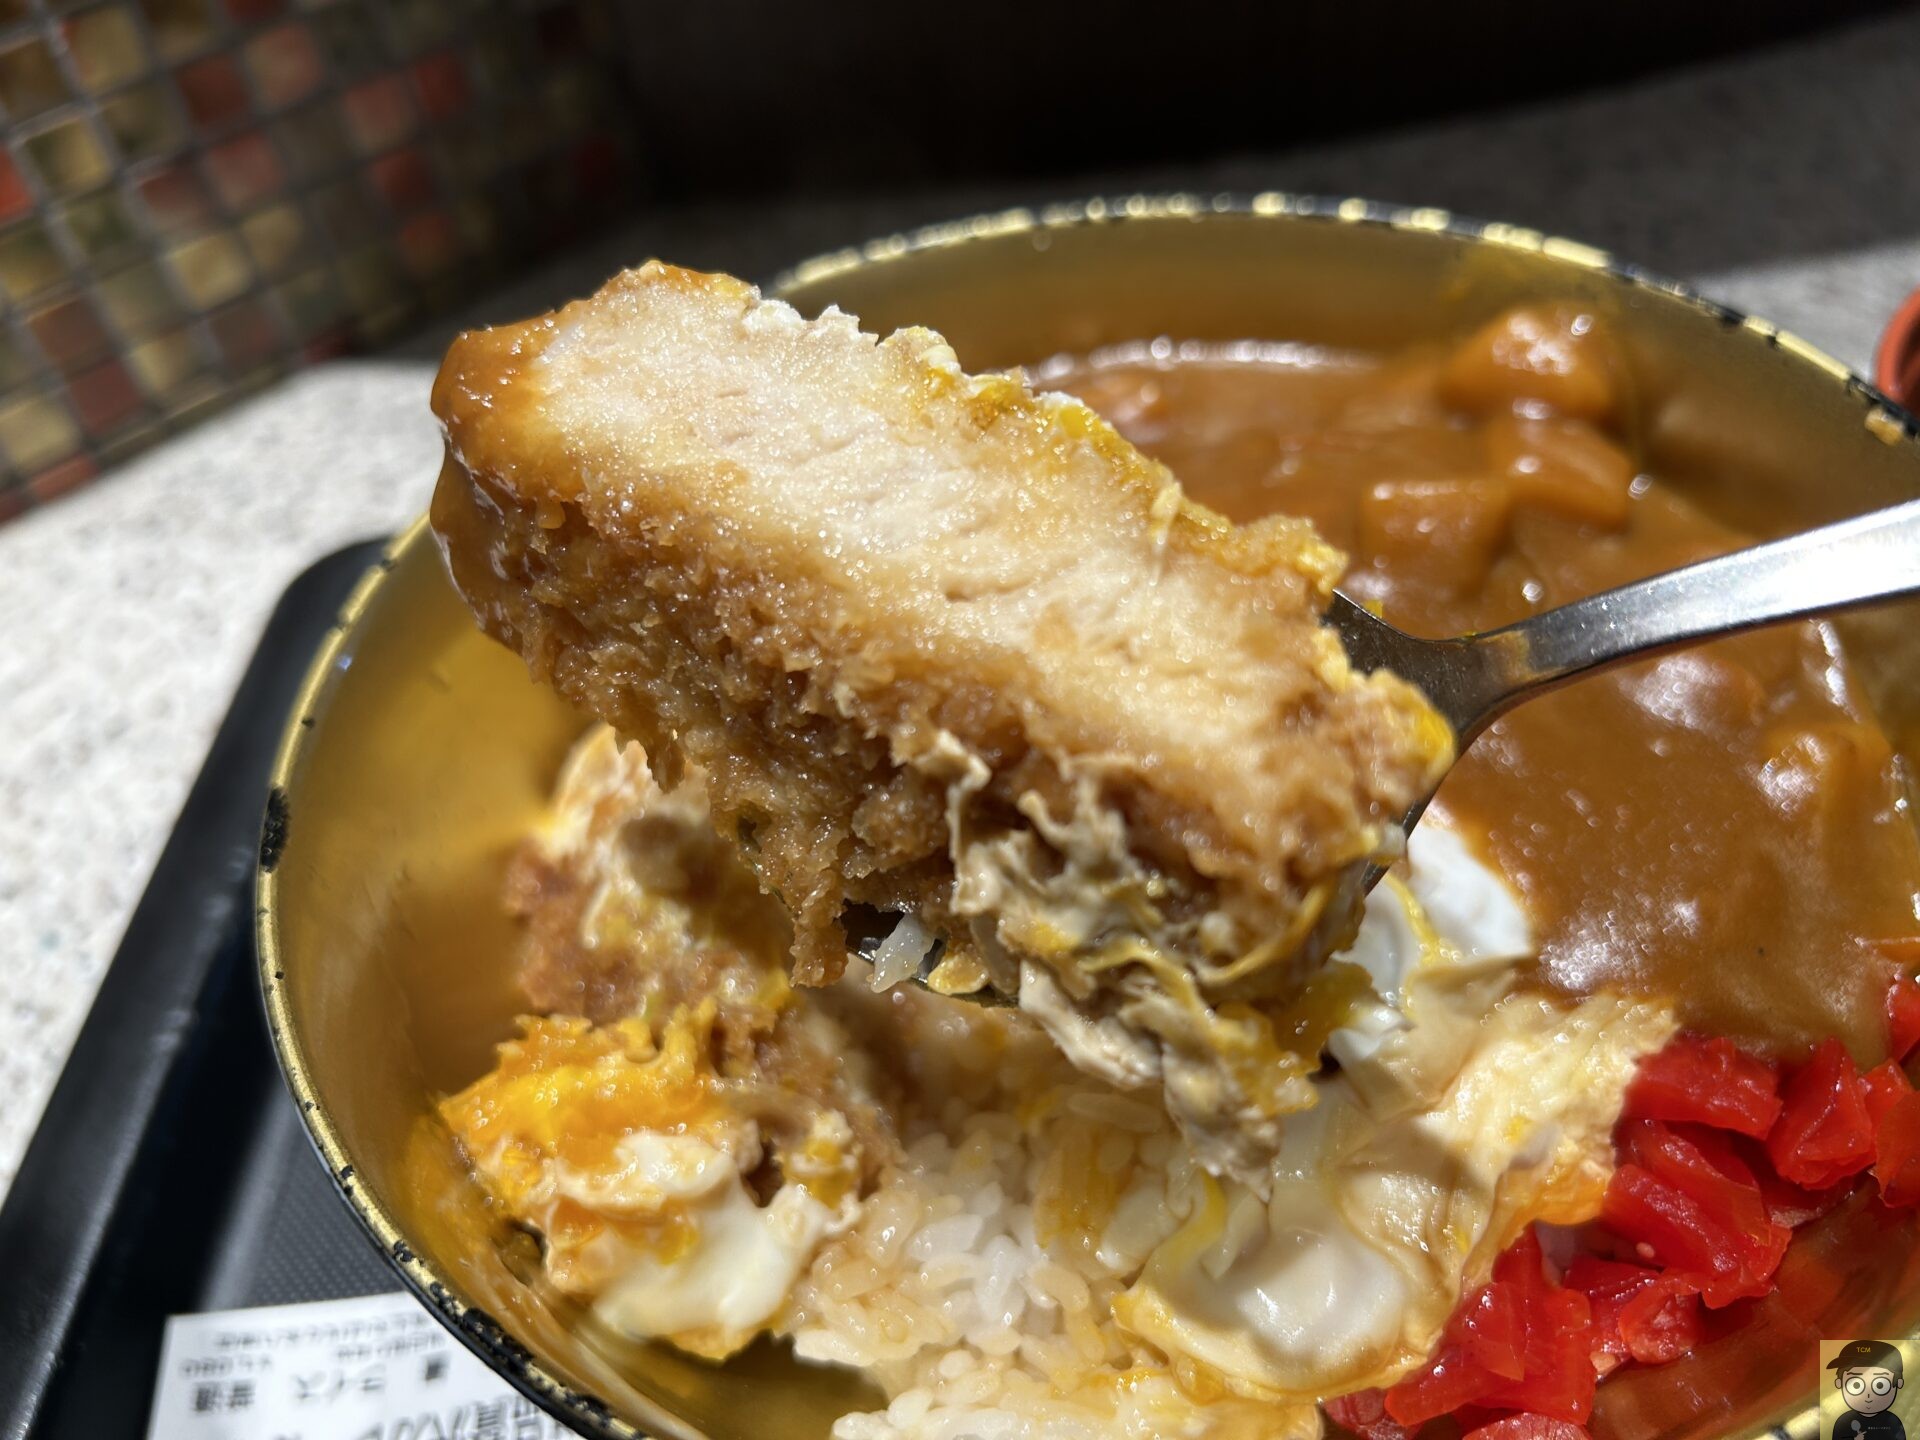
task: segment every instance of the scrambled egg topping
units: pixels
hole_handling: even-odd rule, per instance
[[[1333,897],[1331,887],[1318,888],[1297,914],[1297,927],[1238,954],[1225,912],[1213,910],[1199,922],[1199,934],[1170,912],[1168,882],[1134,853],[1126,817],[1100,797],[1097,766],[1079,767],[1067,817],[1054,817],[1038,794],[1026,794],[1018,807],[1029,829],[986,825],[970,814],[965,797],[986,781],[986,767],[943,735],[959,761],[949,784],[949,849],[955,872],[953,912],[969,919],[984,971],[955,978],[956,992],[990,982],[1036,1020],[1076,1067],[1124,1089],[1163,1088],[1166,1106],[1208,1169],[1259,1187],[1281,1143],[1287,1115],[1312,1107],[1323,1042],[1367,988],[1364,974],[1337,961],[1322,967],[1284,1007],[1212,1002],[1201,986],[1229,987],[1270,965],[1295,958]]]
[[[1190,1356],[1238,1394],[1309,1400],[1389,1382],[1427,1358],[1464,1285],[1484,1278],[1494,1258],[1532,1219],[1576,1223],[1596,1213],[1612,1162],[1606,1138],[1636,1059],[1672,1028],[1656,1009],[1603,998],[1566,1011],[1543,999],[1515,995],[1497,1006],[1437,1105],[1386,1118],[1360,1097],[1364,1081],[1333,1080],[1319,1108],[1290,1125],[1268,1202],[1238,1184],[1197,1176],[1179,1229],[1153,1252],[1139,1280],[1114,1307],[1120,1325],[1171,1354]]]
[[[537,840],[539,856],[591,878],[577,909],[578,936],[588,951],[642,956],[650,967],[633,1015],[601,1025],[568,1015],[522,1018],[520,1037],[501,1045],[493,1070],[439,1107],[441,1116],[505,1211],[542,1237],[547,1275],[563,1292],[592,1300],[604,1320],[626,1334],[665,1338],[696,1354],[721,1359],[766,1328],[823,1238],[845,1229],[856,1210],[863,1152],[838,1095],[784,1096],[783,1057],[821,1061],[845,1041],[824,1016],[800,1013],[779,959],[718,945],[715,936],[744,928],[691,906],[672,878],[690,853],[710,861],[707,815],[696,790],[668,796],[602,730],[582,744],[568,766],[552,822]],[[703,963],[695,984],[677,973],[696,954]],[[707,893],[741,895],[725,877]]]
[[[1341,1069],[1314,1082],[1317,1104],[1287,1120],[1279,1154],[1261,1187],[1212,1176],[1198,1165],[1135,1177],[1125,1203],[1137,1213],[1157,1215],[1168,1231],[1147,1256],[1139,1278],[1113,1305],[1120,1327],[1243,1396],[1308,1401],[1388,1382],[1425,1360],[1464,1286],[1483,1279],[1494,1258],[1530,1220],[1576,1223],[1596,1213],[1611,1167],[1610,1132],[1636,1061],[1671,1035],[1674,1021],[1663,1007],[1601,995],[1573,1003],[1514,991],[1515,966],[1531,952],[1530,928],[1511,893],[1444,827],[1430,824],[1414,834],[1409,877],[1389,876],[1372,897],[1346,964],[1370,983],[1325,1042]],[[1070,1206],[1078,1217],[1100,1210],[1097,1185]]]
[[[674,1012],[658,1035],[638,1018],[599,1028],[569,1017],[524,1020],[522,1038],[503,1045],[494,1071],[443,1104],[441,1113],[502,1205],[544,1239],[546,1273],[562,1291],[594,1299],[603,1318],[622,1333],[666,1338],[696,1354],[719,1359],[745,1344],[770,1322],[822,1239],[845,1228],[854,1213],[856,1168],[852,1131],[843,1115],[818,1111],[799,1146],[776,1154],[781,1183],[764,1205],[746,1187],[765,1154],[759,1126],[732,1111],[709,1059],[715,1004],[709,1000]]]
[[[714,962],[710,924],[696,981],[655,942],[646,947],[650,988],[632,1016],[596,1025],[562,1015],[526,1020],[491,1072],[441,1108],[477,1173],[510,1214],[543,1237],[547,1275],[622,1332],[721,1358],[765,1330],[794,1334],[801,1355],[867,1364],[890,1390],[909,1387],[918,1339],[884,1352],[855,1352],[827,1320],[857,1258],[900,1245],[904,1214],[962,1214],[989,1170],[925,1172],[916,1144],[969,1116],[1031,1158],[1031,1285],[1068,1285],[1052,1256],[1082,1256],[1102,1299],[1077,1342],[1089,1361],[1074,1384],[1114,1415],[1203,1404],[1218,1436],[1313,1432],[1312,1401],[1395,1379],[1427,1357],[1459,1295],[1532,1219],[1574,1223],[1595,1213],[1612,1164],[1609,1134],[1635,1063],[1674,1030],[1663,1007],[1604,994],[1572,1001],[1517,986],[1533,938],[1516,898],[1441,821],[1415,832],[1407,865],[1373,892],[1356,940],[1287,1023],[1288,1044],[1332,1054],[1339,1066],[1309,1079],[1312,1106],[1288,1118],[1260,1184],[1218,1177],[1162,1110],[1065,1064],[1050,1042],[1099,1047],[1108,1039],[1071,1015],[1041,1034],[1030,1018],[912,992],[877,994],[857,982],[800,993],[786,986],[778,946]],[[636,748],[624,759],[606,738],[587,742],[544,850],[598,877],[576,910],[590,940],[615,947],[639,932],[662,939],[644,851],[672,833],[634,818],[702,820],[699,799],[653,791]],[[937,1260],[861,1284],[901,1286],[903,1306],[952,1306]],[[1268,1084],[1252,1045],[1239,1060],[1247,1086]],[[957,1185],[957,1193],[926,1211],[927,1186]],[[702,927],[685,906],[672,913],[683,937]]]

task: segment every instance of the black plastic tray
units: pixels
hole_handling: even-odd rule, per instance
[[[0,1213],[0,1437],[10,1440],[97,1440],[145,1433],[164,1325],[170,1314],[381,1293],[402,1288],[330,1187],[274,1065],[254,976],[252,879],[271,762],[303,674],[353,584],[380,553],[377,541],[337,551],[297,578],[279,603],[138,906]]]

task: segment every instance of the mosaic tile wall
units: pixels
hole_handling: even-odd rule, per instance
[[[620,123],[617,0],[0,0],[0,306],[0,521],[89,480],[105,466],[302,364],[380,343],[516,260],[571,239],[630,193],[632,155]]]

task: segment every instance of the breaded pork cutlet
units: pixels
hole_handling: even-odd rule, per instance
[[[795,918],[795,978],[821,985],[847,964],[843,911],[902,912],[945,945],[941,984],[1016,993],[1078,1062],[1124,1085],[1165,1084],[1171,1108],[1216,1168],[1255,1171],[1278,1142],[1278,1116],[1312,1102],[1307,1075],[1359,972],[1323,965],[1328,913],[1348,904],[1357,867],[1398,848],[1396,818],[1441,775],[1453,748],[1446,725],[1414,690],[1389,674],[1359,675],[1320,618],[1343,558],[1302,522],[1280,517],[1238,527],[1186,499],[1174,479],[1077,400],[1031,392],[1018,375],[965,375],[940,335],[912,328],[880,340],[835,310],[810,321],[737,280],[651,263],[615,278],[593,297],[527,323],[462,335],[448,353],[433,393],[449,453],[432,511],[457,584],[488,631],[524,655],[537,676],[645,747],[666,784],[691,767],[704,772],[713,814]]]

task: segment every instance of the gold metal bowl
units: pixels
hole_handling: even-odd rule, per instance
[[[766,1343],[721,1367],[611,1337],[541,1283],[532,1244],[499,1224],[444,1143],[422,1122],[434,1099],[481,1074],[516,1013],[511,930],[500,903],[503,863],[544,800],[583,717],[528,680],[519,659],[482,637],[451,588],[424,522],[400,538],[354,593],[310,674],[279,754],[259,870],[258,951],[273,1040],[304,1119],[343,1196],[402,1277],[460,1337],[511,1380],[585,1435],[819,1440],[840,1412],[877,1403],[857,1378],[799,1364]],[[1920,494],[1917,423],[1834,361],[1790,336],[1617,264],[1593,249],[1508,226],[1467,224],[1440,212],[1262,194],[1249,200],[1176,197],[1097,202],[987,216],[807,262],[774,289],[809,314],[836,302],[877,331],[915,322],[943,330],[969,369],[987,369],[1140,337],[1281,339],[1375,349],[1459,334],[1516,301],[1570,299],[1607,315],[1649,400],[1638,422],[1650,467],[1725,518],[1765,533],[1806,526]],[[1920,1241],[1864,1205],[1835,1215],[1796,1249],[1802,1275],[1740,1332],[1671,1367],[1625,1373],[1602,1387],[1596,1427],[1617,1437],[1819,1434],[1815,1337],[1904,1336],[1910,1365],[1920,1308]],[[1848,636],[1896,746],[1920,761],[1920,606],[1855,620]],[[1826,1280],[1819,1261],[1861,1255]]]

